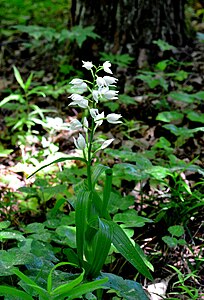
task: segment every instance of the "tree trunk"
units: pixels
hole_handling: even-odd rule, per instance
[[[86,26],[95,25],[95,32],[102,37],[101,41],[97,44],[97,50],[109,53],[128,53],[131,55],[135,56],[139,55],[138,48],[149,48],[153,40],[161,39],[175,46],[184,46],[188,40],[187,32],[185,22],[184,10],[185,0],[154,0],[156,1],[148,0],[72,0],[72,15],[73,25],[79,25]],[[93,44],[88,46],[93,48],[91,49],[87,49],[85,50],[91,53],[94,47],[96,47],[96,43],[91,43]]]

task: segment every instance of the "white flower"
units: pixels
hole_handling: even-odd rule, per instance
[[[95,119],[95,118],[98,114],[98,109],[90,109],[90,113],[93,119]]]
[[[76,119],[72,121],[71,121],[70,125],[70,129],[73,130],[78,130],[82,128],[82,125],[80,121]]]
[[[113,141],[115,139],[109,139],[104,142],[103,143],[100,148],[100,149],[104,149],[108,147]]]
[[[88,131],[88,127],[89,127],[88,121],[86,117],[84,117],[83,124],[83,128],[86,133]]]
[[[104,76],[103,78],[106,83],[106,85],[112,85],[118,81],[118,79],[111,76]]]
[[[82,67],[86,68],[88,70],[92,69],[93,65],[92,62],[86,61],[87,62],[83,61],[82,60],[83,64]]]
[[[99,92],[97,90],[93,90],[92,93],[93,99],[94,99],[97,104],[98,102],[99,96]]]
[[[74,142],[74,143],[77,149],[84,150],[86,147],[86,142],[82,134],[79,134],[79,138],[78,136],[77,141],[73,136]]]
[[[78,94],[73,94],[68,97],[69,98],[70,98],[74,101],[82,101],[80,100],[84,99],[84,97]]]
[[[107,61],[103,63],[103,67],[105,72],[111,74],[112,74],[112,72],[110,68],[111,67],[111,63],[108,61]]]
[[[94,119],[95,122],[97,126],[101,126],[103,122],[104,118],[104,112],[100,113],[102,114],[97,114],[95,118]]]
[[[118,99],[118,95],[119,91],[111,90],[108,89],[108,90],[101,91],[101,92],[106,99],[111,100]]]
[[[71,79],[73,80],[69,83],[71,84],[76,85],[81,85],[84,81],[82,79],[76,78],[75,79]]]
[[[73,100],[69,105],[69,106],[72,105],[77,105],[82,108],[87,108],[88,106],[88,100],[86,99],[82,96],[78,94],[73,94],[67,98],[71,98]]]
[[[103,87],[107,85],[105,80],[101,77],[97,77],[96,82],[98,86],[99,87]]]
[[[108,114],[106,118],[109,123],[116,124],[122,123],[122,121],[118,121],[120,120],[118,119],[122,117],[121,114],[110,113],[112,114]]]

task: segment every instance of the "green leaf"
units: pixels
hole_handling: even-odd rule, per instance
[[[96,280],[92,282],[81,284],[83,285],[77,286],[67,293],[64,294],[63,297],[67,296],[69,300],[77,299],[83,295],[84,295],[97,289],[105,288],[103,286],[108,280],[107,278],[103,278],[103,279]],[[61,300],[61,298],[57,299],[60,300]]]
[[[124,280],[123,278],[113,274],[106,273],[102,273],[102,277],[106,277],[108,278],[108,282],[103,285],[108,288],[110,290],[115,290],[119,296],[126,300],[147,300],[149,299],[141,286],[142,285],[132,280]]]
[[[72,27],[71,33],[70,35],[70,39],[74,40],[75,39],[79,46],[80,47],[81,47],[85,40],[89,37],[94,38],[92,39],[100,38],[100,36],[93,32],[94,30],[94,26],[91,26],[83,27],[80,25]]]
[[[144,223],[149,223],[153,222],[153,221],[147,218],[140,216],[138,216],[138,213],[134,210],[131,209],[131,210],[126,211],[122,213],[116,214],[114,215],[113,220],[116,222],[121,222],[125,224],[125,227],[142,227],[146,224]]]
[[[33,76],[33,73],[31,73],[28,78],[24,86],[25,91],[27,91],[29,88],[30,87]]]
[[[92,177],[92,181],[93,187],[94,187],[98,179],[103,172],[105,172],[105,170],[110,169],[106,166],[101,164],[97,164],[97,165],[93,167]]]
[[[25,86],[21,76],[18,70],[15,66],[13,66],[14,72],[15,77],[17,81],[23,90],[25,91]]]
[[[76,211],[75,215],[76,231],[76,239],[77,251],[80,262],[83,264],[84,248],[85,237],[85,233],[87,228],[88,222],[87,218],[90,210],[90,198],[91,192],[89,191],[83,191],[83,190],[78,193],[77,197],[77,201],[75,211]]]
[[[11,223],[10,221],[1,221],[0,224],[0,230],[4,229],[9,227]]]
[[[187,116],[188,119],[195,122],[204,123],[204,113],[200,113],[192,111],[188,113]]]
[[[163,238],[162,236],[162,240],[171,248],[173,248],[177,246],[178,244],[178,240],[176,238],[168,236],[164,236]]]
[[[148,175],[142,170],[141,170],[136,166],[132,164],[126,163],[120,163],[122,164],[118,164],[114,165],[113,169],[114,173],[113,180],[116,176],[116,179],[124,179],[130,181],[132,180],[137,181],[144,180],[148,178]]]
[[[190,104],[194,102],[195,98],[194,94],[190,95],[192,94],[188,94],[183,92],[171,92],[170,94],[169,92],[169,97],[173,99],[174,100],[183,102],[188,103]]]
[[[1,107],[7,103],[8,102],[13,100],[18,101],[22,103],[23,101],[23,99],[21,95],[18,95],[12,94],[8,96],[3,99],[0,103],[0,107]]]
[[[106,175],[105,184],[103,192],[103,198],[102,213],[104,218],[108,218],[108,214],[107,209],[110,198],[111,191],[112,185],[112,171],[111,169],[107,169],[106,171]]]
[[[162,51],[164,51],[175,50],[176,48],[168,43],[169,42],[163,41],[165,40],[157,39],[159,40],[154,40],[153,43],[157,45],[160,49]]]
[[[153,279],[152,276],[147,267],[146,264],[140,254],[137,250],[133,245],[127,236],[124,232],[119,225],[111,221],[103,220],[103,222],[107,223],[111,228],[112,226],[113,234],[113,239],[112,241],[117,250],[124,256],[124,258],[128,260],[140,273],[146,277],[151,280]]]
[[[166,112],[162,112],[157,115],[156,120],[159,120],[165,122],[170,122],[180,120],[182,120],[184,116],[183,113],[182,113],[175,111],[164,111]]]
[[[32,287],[37,293],[38,294],[43,298],[41,299],[49,300],[49,298],[47,292],[39,286],[31,279],[16,268],[13,268],[13,273],[15,274],[28,285]]]
[[[184,233],[184,227],[180,225],[176,225],[169,227],[168,230],[172,235],[173,236],[179,237],[183,235]]]
[[[84,158],[80,157],[63,157],[65,158],[60,158],[53,161],[41,167],[34,172],[30,175],[29,174],[28,179],[38,172],[46,167],[47,167],[55,163],[63,162],[67,160],[79,160],[84,162],[85,164],[86,162],[86,160]]]
[[[153,166],[147,170],[146,169],[146,173],[147,173],[152,177],[158,180],[160,180],[168,176],[170,173],[169,169],[161,166]]]
[[[83,270],[82,269],[82,273],[73,280],[72,281],[65,284],[63,284],[59,286],[53,290],[52,289],[52,277],[53,271],[57,268],[61,266],[68,265],[72,266],[77,267],[76,265],[69,262],[61,262],[54,266],[49,273],[47,281],[47,290],[49,294],[56,296],[56,294],[59,295],[66,292],[70,290],[77,285],[82,282],[84,275],[85,271]]]
[[[62,225],[57,227],[56,232],[62,239],[63,237],[63,244],[67,244],[68,246],[72,248],[76,248],[76,227],[70,226]]]
[[[104,220],[99,219],[98,228],[98,230],[91,241],[89,247],[91,247],[91,251],[89,251],[92,257],[91,258],[92,261],[87,261],[90,265],[90,269],[88,270],[88,274],[92,277],[94,278],[99,275],[99,273],[101,270],[104,264],[109,252],[113,235],[112,228],[107,224],[102,221]]]
[[[7,295],[18,297],[23,300],[34,300],[34,298],[33,298],[25,292],[17,289],[13,287],[6,286],[0,285],[0,295],[3,296],[9,296]]]
[[[21,241],[25,240],[25,237],[19,233],[12,232],[0,231],[0,240],[8,239],[12,239]]]

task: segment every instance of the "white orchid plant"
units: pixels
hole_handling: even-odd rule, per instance
[[[93,279],[99,275],[107,257],[112,243],[121,254],[141,273],[147,278],[152,279],[149,269],[153,268],[151,264],[147,261],[138,245],[134,246],[121,227],[116,223],[112,221],[108,211],[108,205],[111,197],[113,197],[112,190],[112,169],[99,163],[92,165],[94,155],[97,151],[108,147],[114,139],[106,139],[100,146],[94,149],[94,142],[98,145],[100,141],[94,140],[94,135],[97,128],[105,121],[114,124],[118,124],[122,123],[120,114],[113,113],[106,115],[97,108],[99,101],[105,98],[107,100],[118,100],[118,91],[115,89],[118,79],[112,76],[111,65],[109,61],[104,62],[102,66],[97,67],[88,61],[83,61],[83,67],[92,73],[93,82],[77,78],[73,79],[70,83],[74,92],[68,97],[73,101],[68,105],[77,107],[84,109],[84,113],[89,113],[83,117],[81,122],[75,118],[70,125],[70,129],[80,131],[77,138],[74,138],[74,143],[77,149],[82,151],[83,156],[60,158],[40,168],[36,172],[51,164],[69,160],[80,160],[86,165],[87,173],[87,178],[75,187],[76,196],[76,200],[74,204],[75,214],[76,235],[77,257],[75,252],[70,249],[71,257],[70,255],[71,262],[76,264],[85,269],[86,276]],[[105,172],[105,178],[102,192],[94,187],[103,172]],[[102,77],[97,74],[102,71],[111,75],[106,75]]]
[[[80,93],[74,93],[68,97],[73,101],[68,105],[73,106],[77,106],[84,109],[88,109],[91,120],[91,124],[90,129],[87,117],[84,117],[82,123],[78,120],[73,120],[70,125],[71,130],[84,130],[84,136],[80,133],[77,139],[74,138],[74,143],[77,149],[83,150],[84,158],[87,159],[89,155],[85,152],[91,152],[93,143],[94,134],[98,126],[101,126],[104,120],[112,124],[119,124],[123,122],[118,119],[122,118],[120,114],[111,113],[105,116],[104,112],[99,112],[97,106],[99,102],[103,98],[107,100],[118,100],[118,91],[114,90],[116,84],[118,79],[112,76],[98,76],[98,72],[104,70],[107,74],[112,74],[111,65],[109,61],[104,62],[102,66],[97,67],[92,64],[92,62],[86,61],[88,62],[83,61],[83,67],[90,71],[93,78],[93,82],[77,78],[73,79],[70,83],[72,86],[73,90],[80,92]],[[100,148],[98,148],[95,152],[99,150],[103,149],[107,147],[112,143],[114,139],[109,139],[104,141]],[[81,93],[89,92],[89,96],[83,96]]]

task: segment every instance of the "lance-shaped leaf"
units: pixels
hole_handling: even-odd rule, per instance
[[[62,296],[52,299],[55,300],[61,300],[65,298],[63,297],[68,297],[67,299],[71,300],[73,299],[77,299],[83,295],[84,295],[90,292],[93,292],[94,290],[104,288],[103,285],[104,284],[108,281],[108,278],[102,278],[104,279],[96,280],[92,282],[85,283],[81,285],[75,287],[70,291],[61,295]]]
[[[112,242],[117,249],[139,272],[146,277],[151,280],[153,279],[151,274],[144,259],[142,258],[140,252],[133,245],[125,233],[119,225],[111,221],[103,220],[103,222],[107,224],[110,227],[113,232]]]
[[[63,162],[67,160],[79,160],[84,162],[85,164],[86,162],[86,160],[84,158],[80,157],[64,157],[57,159],[41,167],[34,172],[30,175],[29,174],[28,179],[41,170],[55,163]]]
[[[109,252],[111,244],[113,233],[113,231],[111,227],[100,219],[98,219],[98,230],[93,239],[91,245],[92,254],[92,258],[90,264],[90,268],[88,271],[88,275],[89,275],[94,278],[99,275],[100,272],[104,264]]]
[[[107,209],[110,197],[112,184],[112,170],[110,169],[108,169],[104,172],[106,173],[106,177],[104,189],[103,194],[103,200],[102,213],[104,218],[108,218],[109,220],[109,217]]]
[[[76,237],[77,251],[79,259],[81,263],[81,265],[83,265],[84,245],[85,238],[85,234],[87,227],[88,222],[87,219],[88,214],[90,210],[90,196],[91,192],[89,191],[83,191],[83,190],[79,192],[77,196],[76,211],[75,215],[76,231]]]
[[[92,179],[93,187],[94,187],[97,181],[100,176],[105,170],[109,169],[110,168],[101,164],[99,164],[93,167]]]
[[[34,300],[34,298],[29,295],[25,292],[17,289],[17,288],[6,286],[2,286],[4,285],[0,286],[0,296],[14,296],[20,298],[18,299],[30,300]]]
[[[47,289],[50,294],[50,295],[55,296],[61,295],[64,293],[66,293],[73,289],[73,288],[81,283],[83,279],[85,272],[85,270],[83,269],[81,274],[71,281],[67,283],[63,284],[59,286],[53,290],[52,289],[52,274],[54,270],[58,267],[62,266],[63,265],[69,265],[77,267],[77,266],[71,263],[62,262],[60,263],[59,263],[55,266],[52,269],[49,274],[48,278],[48,282]]]

